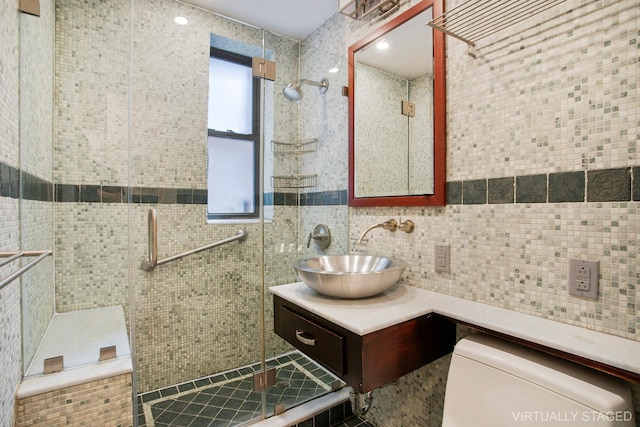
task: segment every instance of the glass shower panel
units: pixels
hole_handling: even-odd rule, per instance
[[[31,251],[52,250],[54,241],[53,204],[53,86],[54,60],[54,22],[55,16],[53,4],[44,4],[39,17],[23,14],[19,15],[20,62],[19,113],[20,133],[19,160],[16,177],[20,175],[19,222],[19,245],[9,249]],[[49,256],[15,281],[21,284],[23,371],[26,372],[54,312],[54,290],[53,257]],[[19,261],[24,265],[35,258],[23,258]],[[6,277],[9,271],[18,270],[15,266],[0,277]],[[5,223],[11,223],[8,214]],[[2,166],[5,171],[10,168]]]
[[[341,217],[324,218],[322,209],[313,205],[314,198],[321,202],[322,197],[316,188],[300,188],[287,184],[296,180],[287,178],[302,174],[319,175],[324,172],[315,168],[320,150],[327,150],[335,137],[331,132],[342,133],[325,119],[331,108],[339,106],[341,99],[339,82],[323,96],[314,86],[305,87],[304,99],[298,104],[290,103],[283,95],[283,87],[302,78],[320,81],[330,67],[316,69],[304,75],[305,50],[304,44],[267,32],[265,38],[267,46],[271,46],[278,54],[276,80],[272,82],[275,107],[273,112],[265,111],[265,115],[273,114],[274,133],[265,132],[265,154],[269,168],[265,168],[265,208],[273,209],[269,220],[264,223],[265,279],[265,343],[266,359],[279,368],[277,385],[267,393],[267,409],[278,402],[288,409],[328,393],[342,384],[336,377],[303,354],[274,333],[273,322],[273,299],[269,287],[300,281],[291,265],[298,259],[314,252],[315,246],[307,247],[307,238],[314,226],[303,227],[303,215],[316,209],[321,215],[313,214],[316,218],[332,224],[338,230],[346,228],[346,215],[341,216],[345,221],[334,224]],[[282,146],[290,147],[305,139],[318,139],[318,151],[302,154],[293,150],[281,150]],[[321,66],[336,59],[332,58],[315,63]],[[317,51],[315,60],[327,52]],[[331,250],[341,247],[335,243]],[[274,176],[286,178],[275,180]]]
[[[231,49],[241,45],[260,55],[263,48],[263,31],[174,0],[135,0],[132,104],[131,185],[132,282],[135,302],[134,321],[139,424],[147,425],[154,421],[177,425],[221,421],[235,425],[263,417],[263,393],[253,389],[253,375],[263,367],[262,310],[262,218],[238,220],[229,219],[207,222],[208,170],[212,165],[208,158],[210,49],[214,40],[224,42],[219,48]],[[157,211],[158,257],[163,259],[236,235],[239,229],[246,230],[247,238],[210,249],[161,265],[148,273],[138,267],[147,250],[147,213],[152,207]],[[245,166],[228,157],[227,162],[241,172]],[[175,23],[177,15],[187,19],[186,26]]]
[[[268,287],[297,280],[291,265],[305,250],[301,242],[301,189],[273,187],[273,176],[298,174],[304,169],[300,156],[284,156],[273,151],[273,140],[295,140],[301,135],[301,109],[285,100],[281,92],[285,84],[300,77],[301,43],[171,0],[135,0],[133,31],[132,126],[130,175],[131,275],[135,305],[133,318],[139,425],[155,421],[175,424],[207,420],[224,420],[234,425],[270,416],[332,390],[334,378],[273,333],[273,301]],[[207,220],[208,168],[223,164],[208,155],[208,137],[226,133],[226,145],[235,141],[228,129],[212,129],[209,125],[210,49],[238,56],[263,58],[277,63],[276,80],[254,79],[253,93],[259,97],[259,149],[253,151],[259,173],[258,218],[238,220],[230,218]],[[151,207],[157,211],[158,256],[162,259],[235,235],[239,227],[247,231],[246,241],[233,242],[161,265],[148,273],[137,266],[147,251],[147,213]],[[269,383],[263,392],[254,387],[254,375],[265,370],[275,373],[274,384]],[[248,166],[229,157],[226,162],[241,171]],[[187,25],[175,24],[176,16],[186,17]]]

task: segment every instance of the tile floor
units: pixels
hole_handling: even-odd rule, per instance
[[[253,373],[260,370],[260,364],[254,364],[237,370],[200,379],[138,395],[138,427],[227,427],[241,425],[262,415],[261,405],[262,393],[253,391]],[[267,416],[273,415],[276,404],[281,403],[288,409],[330,392],[334,383],[344,384],[333,375],[299,352],[296,351],[268,360],[266,368],[277,367],[276,385],[268,390],[266,398],[267,404]],[[367,426],[355,417],[342,426]],[[297,424],[321,427],[315,419],[311,424]]]

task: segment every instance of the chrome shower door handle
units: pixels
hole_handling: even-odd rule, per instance
[[[313,346],[315,346],[316,340],[313,336],[313,335],[307,333],[300,329],[296,330],[296,339],[300,342],[306,345]]]

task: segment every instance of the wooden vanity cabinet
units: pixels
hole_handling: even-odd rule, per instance
[[[277,334],[304,353],[337,375],[356,391],[364,393],[385,385],[410,372],[451,352],[455,344],[455,324],[449,320],[434,314],[428,314],[361,336],[333,323],[275,295],[274,300],[274,327]]]

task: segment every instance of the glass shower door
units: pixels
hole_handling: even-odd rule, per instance
[[[139,425],[162,424],[175,426],[218,422],[228,425],[235,425],[263,417],[263,393],[254,391],[254,374],[263,367],[262,324],[262,221],[259,201],[253,215],[242,207],[243,219],[223,218],[207,203],[210,185],[208,179],[210,129],[208,125],[210,62],[212,35],[219,35],[234,45],[238,42],[262,50],[263,30],[255,29],[173,0],[135,0],[133,31],[132,131],[130,179],[131,196],[130,217],[132,239],[133,329]],[[234,241],[158,266],[151,271],[139,269],[140,261],[147,256],[147,219],[150,208],[156,210],[158,256],[161,260],[237,235],[240,229],[246,231],[246,239]],[[237,137],[250,144],[260,144],[244,133]]]
[[[130,202],[134,348],[139,425],[157,424],[178,425],[219,422],[230,426],[267,418],[332,390],[335,378],[273,333],[273,301],[268,287],[298,281],[291,264],[309,250],[301,243],[301,189],[275,186],[277,176],[295,176],[303,172],[304,163],[300,156],[278,153],[274,141],[296,141],[302,134],[302,108],[286,101],[281,88],[299,77],[304,50],[299,42],[172,0],[134,0]],[[237,73],[218,87],[211,79],[225,73],[211,66],[214,57],[233,65],[241,75],[252,58],[276,63],[276,77],[253,78],[251,91],[230,92],[253,97],[255,107],[249,127],[218,122],[230,111],[239,112],[241,107],[215,108],[224,94],[224,85],[232,89]],[[145,271],[137,266],[147,253],[148,210],[156,212],[158,256],[161,260],[235,235],[240,228],[247,233],[246,240],[231,242]],[[237,199],[238,191],[226,191],[241,182],[244,193],[256,195]],[[225,192],[230,195],[228,211],[220,200]],[[243,179],[223,178],[226,168]],[[326,107],[326,103],[313,106],[311,111]],[[247,154],[240,163],[235,156]],[[325,126],[318,121],[314,130]]]
[[[336,218],[346,218],[346,207],[334,206],[326,210],[312,201],[322,200],[319,185],[308,187],[308,182],[317,182],[323,171],[317,169],[319,155],[325,156],[328,150],[340,151],[329,146],[340,132],[340,123],[330,123],[325,120],[327,110],[339,106],[342,100],[339,89],[341,80],[334,78],[335,89],[327,92],[318,91],[316,87],[306,88],[305,97],[298,104],[287,101],[282,90],[289,84],[304,78],[320,81],[323,77],[331,77],[327,71],[336,66],[336,57],[296,41],[266,31],[265,36],[265,59],[275,60],[277,71],[275,81],[265,81],[266,90],[264,115],[273,128],[265,128],[265,220],[264,224],[265,356],[267,366],[277,368],[276,384],[267,391],[266,406],[268,415],[293,408],[330,392],[343,384],[332,374],[275,334],[273,296],[269,291],[271,287],[300,281],[292,266],[297,259],[317,253],[316,245],[307,241],[309,235],[317,223],[328,223],[339,236],[346,235],[346,220],[339,226],[335,224]],[[327,251],[343,250],[336,239]],[[314,179],[304,180],[299,177],[310,177]],[[346,80],[346,67],[343,72]]]

